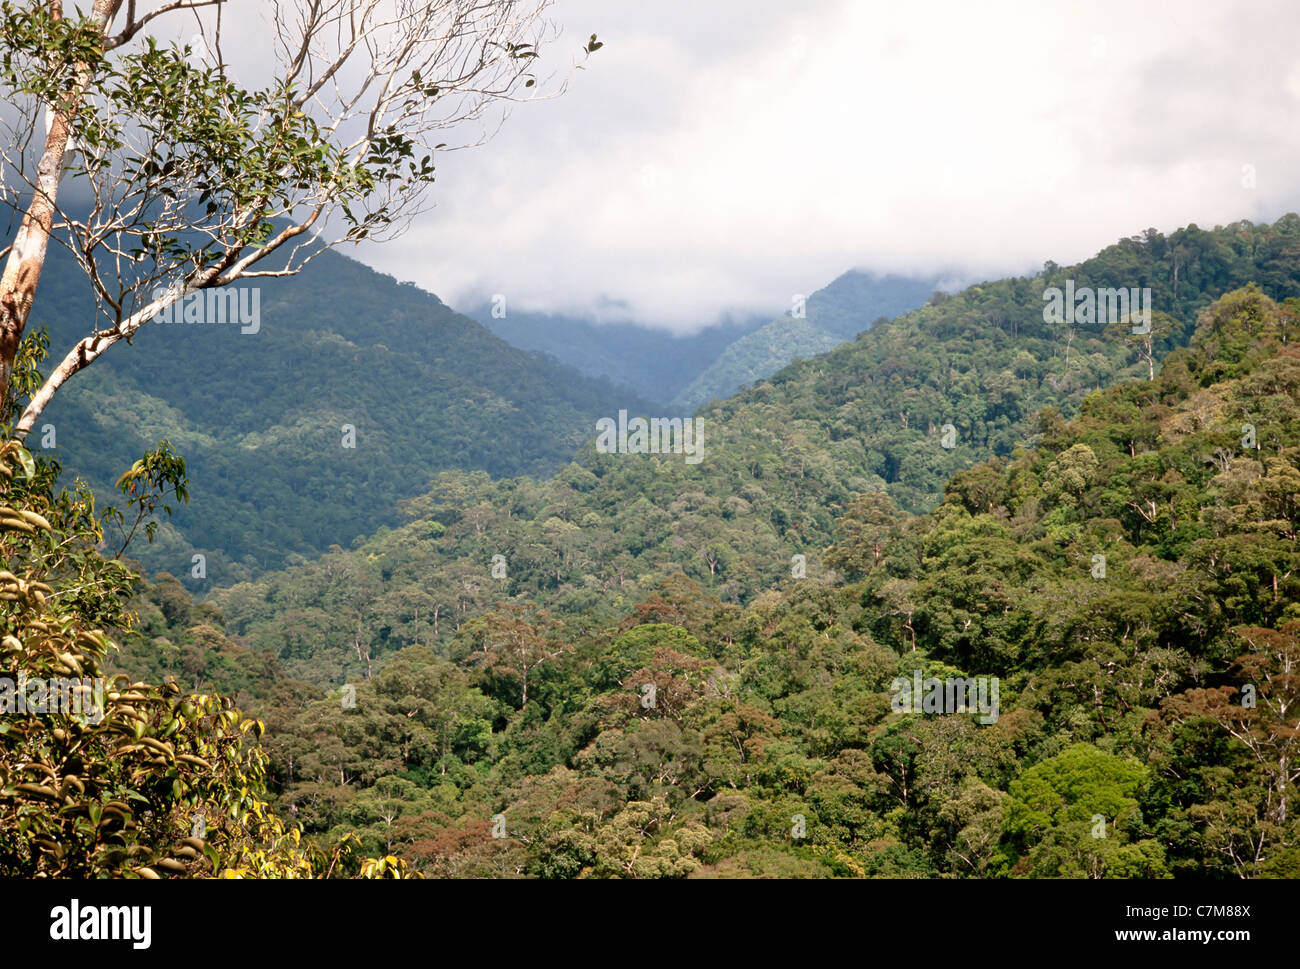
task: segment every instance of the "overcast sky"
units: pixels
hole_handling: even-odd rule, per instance
[[[581,312],[624,306],[615,316],[682,330],[698,328],[727,310],[779,311],[848,268],[998,276],[1086,258],[1104,245],[1146,229],[1270,219],[1300,208],[1300,4],[1293,0],[1236,3],[917,0],[557,0],[550,14],[566,31],[546,61],[561,69],[592,31],[605,42],[558,100],[517,106],[497,137],[483,148],[441,156],[437,206],[402,240],[355,253],[376,268],[428,288],[456,307],[501,292],[511,307]]]

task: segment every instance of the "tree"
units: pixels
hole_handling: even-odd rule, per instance
[[[948,852],[957,871],[977,877],[985,876],[996,855],[1001,832],[1003,805],[1007,795],[990,787],[975,778],[967,777],[963,781],[959,794],[941,804],[938,810],[939,818],[956,832]]]
[[[1177,328],[1177,321],[1165,313],[1156,312],[1152,315],[1148,325],[1142,326],[1135,315],[1119,316],[1109,322],[1104,331],[1104,335],[1108,338],[1121,340],[1128,346],[1134,349],[1141,361],[1146,363],[1148,371],[1148,380],[1155,380],[1155,362],[1159,348]]]
[[[394,859],[355,859],[356,839],[347,837],[324,852],[301,842],[301,830],[276,818],[266,799],[265,752],[254,743],[264,729],[219,695],[186,695],[175,682],[155,684],[105,672],[115,645],[105,628],[129,629],[133,619],[124,606],[137,577],[117,561],[101,558],[92,548],[101,538],[87,495],[52,492],[53,468],[38,464],[13,440],[0,446],[0,559],[9,567],[0,573],[0,668],[4,714],[0,742],[0,877],[159,878],[174,874],[231,877],[325,877],[350,871],[364,876],[401,875],[405,868]]]
[[[837,543],[827,554],[827,564],[851,577],[869,574],[880,564],[890,535],[901,523],[901,515],[891,498],[882,491],[860,495],[837,522]]]
[[[433,155],[452,139],[465,148],[466,126],[482,126],[469,145],[485,138],[495,105],[526,96],[537,82],[530,69],[551,29],[541,16],[551,0],[449,0],[413,5],[397,0],[327,0],[309,5],[273,0],[269,16],[275,62],[270,82],[247,88],[234,79],[222,53],[222,0],[172,0],[144,13],[133,0],[94,0],[89,13],[66,11],[63,0],[4,1],[0,38],[0,88],[6,106],[0,163],[23,187],[0,198],[21,219],[0,282],[0,398],[5,397],[51,240],[58,240],[77,259],[94,292],[102,315],[93,332],[68,350],[28,403],[16,429],[24,436],[60,386],[115,344],[184,298],[242,280],[292,275],[323,249],[346,241],[393,238],[417,215],[434,177]],[[188,45],[161,44],[152,32],[177,14],[192,17],[198,32]],[[66,208],[59,199],[65,176],[86,204]],[[593,34],[587,54],[600,47]]]
[[[519,691],[519,709],[526,709],[529,698],[530,677],[535,678],[538,670],[566,653],[571,647],[557,637],[563,624],[554,620],[544,611],[537,615],[534,623],[523,605],[503,604],[499,613],[492,613],[475,620],[465,630],[465,638],[474,645],[468,658],[469,662],[482,665],[489,673],[515,680]]]
[[[1241,628],[1235,632],[1252,650],[1236,659],[1236,666],[1243,685],[1193,690],[1164,701],[1161,714],[1174,725],[1209,719],[1247,751],[1255,769],[1254,776],[1234,777],[1232,784],[1193,809],[1191,814],[1206,825],[1206,842],[1228,858],[1237,874],[1249,875],[1270,856],[1300,844],[1300,825],[1293,810],[1296,783],[1300,780],[1300,621],[1290,621],[1277,630],[1262,628]]]
[[[1003,820],[1013,844],[1027,852],[1021,863],[1038,877],[1158,877],[1167,874],[1159,842],[1129,836],[1129,830],[1140,823],[1138,794],[1149,778],[1149,771],[1140,763],[1109,754],[1087,744],[1076,744],[1025,771],[1011,786]]]

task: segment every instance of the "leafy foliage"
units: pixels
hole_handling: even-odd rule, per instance
[[[133,620],[125,605],[136,577],[117,561],[100,557],[93,548],[102,537],[88,494],[50,491],[56,469],[38,464],[14,441],[0,446],[0,629],[0,694],[6,707],[0,723],[0,873],[26,877],[142,877],[213,874],[222,877],[305,877],[356,872],[369,876],[405,873],[401,862],[359,858],[355,839],[340,840],[330,851],[302,841],[300,829],[282,821],[270,810],[265,791],[266,753],[255,743],[264,727],[216,694],[187,694],[172,680],[154,684],[107,671],[115,645],[106,630],[129,630]]]
[[[164,438],[184,457],[192,484],[189,502],[160,524],[154,545],[132,549],[148,569],[176,574],[196,592],[324,552],[334,541],[347,545],[363,531],[397,523],[396,502],[417,495],[435,473],[447,469],[484,469],[493,476],[548,473],[566,463],[596,419],[639,402],[556,364],[514,349],[414,287],[381,275],[341,255],[326,251],[297,275],[262,288],[258,332],[242,333],[238,323],[154,323],[136,335],[134,347],[119,346],[65,386],[27,438],[39,454],[47,427],[58,433],[49,454],[60,459],[70,482],[81,476],[102,496],[109,496],[120,470]],[[52,251],[42,282],[41,306],[56,344],[83,337],[95,313],[65,255]],[[206,555],[208,583],[196,582],[189,573],[194,553]],[[344,423],[356,427],[356,448],[342,447]],[[361,501],[374,511],[364,520],[355,511]]]
[[[294,709],[271,698],[279,735],[271,757],[282,810],[294,810],[313,839],[356,831],[366,851],[391,853],[427,875],[517,877],[837,876],[842,877],[1275,877],[1292,870],[1300,829],[1296,814],[1297,636],[1300,632],[1300,355],[1295,342],[1297,309],[1249,285],[1204,308],[1188,346],[1169,353],[1154,381],[1139,367],[1126,382],[1085,396],[1073,422],[1048,408],[1035,420],[1036,443],[955,474],[934,510],[911,515],[877,491],[858,496],[839,519],[835,543],[814,558],[840,570],[778,581],[734,604],[720,576],[628,571],[631,592],[587,595],[561,579],[581,551],[561,514],[577,518],[590,547],[599,532],[586,511],[609,479],[639,481],[614,468],[570,469],[549,486],[517,483],[494,492],[504,508],[541,526],[554,579],[534,589],[489,574],[487,561],[423,567],[418,550],[505,527],[486,501],[487,481],[444,478],[410,526],[407,558],[398,559],[386,536],[277,580],[254,622],[248,586],[219,597],[235,636],[321,686],[321,670],[352,679],[356,706],[342,707],[337,692]],[[998,677],[1000,716],[986,724],[973,711],[934,715],[893,709],[894,678]],[[371,677],[327,637],[333,629],[379,629]],[[744,440],[727,439],[712,453],[723,467]],[[707,492],[675,498],[678,514],[707,501]],[[655,502],[637,501],[624,522],[653,515]],[[716,537],[732,522],[714,505]]]
[[[168,575],[138,589],[139,626],[121,638],[127,668],[180,669],[206,692],[232,691],[269,726],[258,752],[283,830],[233,835],[233,872],[258,873],[263,851],[307,852],[312,869],[459,877],[1286,877],[1300,850],[1295,749],[1300,729],[1300,363],[1294,278],[1277,267],[1297,223],[1290,217],[1275,226],[1183,235],[1171,254],[1150,234],[1070,272],[1097,283],[1110,261],[1170,260],[1168,342],[1155,378],[1138,348],[1097,335],[1055,333],[1030,313],[1046,279],[985,284],[896,320],[705,413],[705,462],[587,453],[547,483],[452,472],[405,506],[408,522],[347,551],[194,604]],[[898,709],[896,679],[997,679],[998,715]],[[851,428],[905,402],[909,414],[966,414],[961,440],[988,440],[953,452],[909,425],[868,438]],[[867,445],[932,457],[924,473],[863,476]],[[1185,287],[1249,268],[1263,281],[1210,299]],[[989,410],[990,369],[962,370],[967,359],[1010,366],[1012,394]],[[1250,256],[1236,267],[1187,249],[1209,238]],[[912,379],[886,365],[906,348],[927,367]],[[338,845],[385,860],[350,869]],[[1016,357],[1028,345],[1051,365],[1041,373]],[[807,553],[806,578],[791,573],[794,553]]]

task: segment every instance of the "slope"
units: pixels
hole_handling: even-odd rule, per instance
[[[904,511],[921,513],[941,502],[945,483],[957,472],[1035,443],[1046,428],[1039,413],[1073,415],[1089,392],[1120,380],[1149,381],[1149,367],[1127,340],[1100,324],[1065,327],[1044,320],[1044,291],[1072,279],[1082,286],[1150,286],[1156,308],[1157,357],[1189,339],[1197,315],[1220,293],[1253,279],[1275,299],[1300,297],[1300,218],[1290,214],[1271,226],[1240,223],[1208,231],[1189,226],[1166,237],[1153,231],[1110,247],[1081,265],[1065,269],[1049,264],[1039,276],[984,283],[873,328],[824,356],[790,366],[768,381],[703,410],[704,460],[691,466],[680,455],[598,454],[591,447],[545,483],[445,472],[429,492],[404,504],[405,524],[379,530],[358,548],[219,592],[212,598],[249,646],[278,655],[292,675],[323,685],[363,676],[372,664],[405,645],[446,643],[464,623],[506,598],[540,604],[588,623],[619,616],[670,574],[681,573],[729,603],[744,603],[802,567],[811,578],[827,573],[820,551],[832,541],[836,520],[859,496],[884,492]]]
[[[1073,423],[1050,409],[1037,417],[1041,442],[955,475],[932,513],[904,516],[880,493],[860,497],[839,520],[833,574],[777,581],[742,610],[673,575],[603,619],[568,614],[564,623],[527,603],[502,604],[432,650],[422,637],[354,687],[353,704],[282,696],[267,703],[280,805],[326,842],[355,830],[369,852],[393,852],[429,875],[472,877],[890,877],[1197,878],[1293,877],[1300,869],[1300,825],[1293,774],[1300,682],[1300,305],[1278,306],[1253,285],[1227,294],[1202,311],[1190,346],[1170,353],[1157,379],[1143,374],[1086,397]],[[952,683],[972,683],[979,697],[954,695]],[[490,833],[505,818],[505,838]]]
[[[878,320],[891,318],[921,306],[940,287],[941,277],[917,278],[875,274],[855,270],[844,274],[806,299],[795,317],[795,310],[732,342],[720,356],[674,397],[673,408],[688,414],[710,399],[728,397],[743,386],[768,377],[796,359],[818,355],[870,328]]]
[[[548,355],[590,377],[605,379],[630,388],[643,398],[663,407],[731,344],[765,323],[762,318],[729,319],[687,335],[676,335],[668,331],[629,323],[599,324],[586,319],[559,314],[519,311],[506,304],[494,313],[493,305],[475,305],[464,311],[511,345]]]
[[[144,451],[166,437],[187,461],[192,498],[161,531],[153,547],[137,542],[130,547],[150,568],[170,571],[190,581],[192,555],[206,555],[208,580],[229,582],[350,541],[379,524],[396,522],[396,501],[420,493],[437,472],[448,469],[482,470],[491,475],[545,475],[566,462],[597,416],[619,406],[639,406],[635,397],[536,355],[515,349],[411,284],[400,283],[338,253],[325,252],[297,277],[269,281],[243,306],[260,311],[257,325],[167,322],[145,327],[132,346],[120,345],[68,384],[43,416],[31,444],[51,440],[68,476],[83,475],[105,499],[117,477]],[[55,253],[43,279],[33,324],[46,324],[57,353],[87,332],[95,315],[84,282],[66,254]]]

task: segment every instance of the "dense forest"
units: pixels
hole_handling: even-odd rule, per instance
[[[903,512],[922,513],[939,504],[951,475],[1039,440],[1039,412],[1048,407],[1072,417],[1089,392],[1118,380],[1148,381],[1149,369],[1139,350],[1098,326],[1073,332],[1044,322],[1042,292],[1067,277],[1100,286],[1138,279],[1154,289],[1153,337],[1163,335],[1155,354],[1187,341],[1199,312],[1218,294],[1257,277],[1265,293],[1278,300],[1300,296],[1300,220],[1290,215],[1271,227],[1242,224],[1209,232],[1194,229],[1124,241],[1069,271],[1049,266],[1042,276],[984,283],[877,326],[826,355],[793,365],[747,392],[702,410],[705,459],[691,466],[680,458],[597,454],[589,444],[573,463],[545,481],[454,472],[438,475],[433,489],[402,504],[406,522],[377,532],[357,547],[211,595],[236,635],[258,650],[278,655],[294,676],[324,686],[361,678],[369,662],[405,645],[445,641],[461,623],[503,599],[525,599],[562,612],[611,619],[644,598],[663,577],[679,571],[726,602],[740,604],[790,578],[792,556],[804,555],[809,577],[827,568],[822,551],[835,539],[836,523],[858,496],[884,491]],[[952,448],[942,446],[946,423],[956,432]],[[1179,266],[1177,298],[1171,282]]]
[[[601,321],[523,309],[503,297],[504,303],[470,303],[462,311],[511,345],[541,353],[594,378],[605,378],[617,385],[626,386],[657,409],[664,410],[677,393],[713,363],[732,344],[769,322],[763,317],[728,316],[714,324],[690,333],[676,334],[663,329],[653,329],[633,322]]]
[[[1294,166],[1300,13],[1281,1],[1085,11],[1065,2],[1001,14],[965,5],[805,4],[601,4],[530,0],[91,0],[2,0],[0,15],[0,879],[21,950],[174,957],[210,928],[238,935],[251,908],[302,957],[373,958],[378,938],[360,911],[403,929],[455,908],[540,939],[582,914],[573,937],[584,953],[624,952],[647,891],[663,915],[719,937],[679,896],[691,879],[796,916],[786,935],[870,916],[874,956],[938,959],[1013,928],[1009,952],[1082,952],[1156,943],[1190,947],[1286,944],[1287,884],[1300,879],[1300,186]],[[654,935],[636,954],[687,951]],[[946,940],[908,930],[941,920]]]
[[[771,376],[793,360],[818,355],[847,340],[851,340],[879,320],[895,317],[922,305],[939,288],[939,277],[913,278],[852,271],[840,276],[827,286],[798,301],[786,314],[729,344],[712,363],[674,396],[672,405],[689,413],[712,399],[729,397],[742,387]]]
[[[198,603],[169,575],[139,585],[109,668],[198,691],[219,690],[265,724],[260,751],[271,804],[322,857],[346,844],[429,876],[849,876],[1294,877],[1300,874],[1300,832],[1293,808],[1300,627],[1300,329],[1300,219],[1289,215],[1271,226],[1246,224],[1129,238],[1079,266],[975,286],[866,331],[857,340],[702,411],[706,459],[583,453],[548,481],[450,472],[402,506],[406,522],[313,563],[227,588]],[[1043,319],[1043,291],[1064,282],[1152,287],[1152,341],[1125,339],[1126,327],[1054,327]],[[912,678],[997,682],[998,710],[898,708]]]
[[[509,345],[430,295],[334,252],[322,252],[300,275],[257,287],[256,326],[216,322],[154,324],[67,384],[29,441],[35,451],[60,459],[67,484],[82,476],[105,501],[113,496],[112,482],[141,454],[165,439],[186,459],[191,484],[189,504],[178,502],[153,544],[137,551],[148,568],[176,573],[196,592],[318,555],[336,543],[345,545],[378,525],[397,523],[396,503],[425,489],[432,469],[481,469],[495,476],[550,473],[566,463],[594,420],[618,407],[647,407],[635,394]],[[43,278],[39,324],[46,324],[52,347],[67,346],[87,333],[99,318],[77,267],[65,253],[55,251]],[[195,553],[206,558],[203,579],[191,574]],[[368,520],[355,514],[361,502],[370,509]]]

